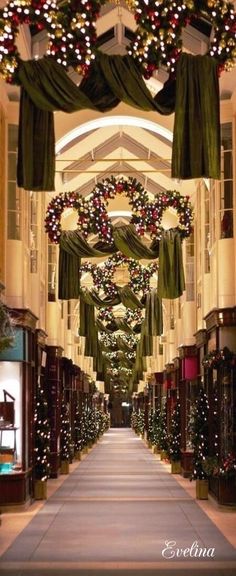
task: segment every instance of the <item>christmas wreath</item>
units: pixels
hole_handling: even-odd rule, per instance
[[[20,55],[17,48],[16,41],[19,31],[19,26],[26,23],[35,31],[47,30],[48,40],[47,55],[53,57],[56,61],[67,69],[70,65],[77,70],[79,74],[85,74],[88,70],[91,61],[94,57],[94,48],[96,44],[96,20],[99,14],[101,6],[106,0],[83,0],[79,3],[75,0],[60,2],[56,0],[9,0],[4,8],[0,10],[0,74],[8,83],[17,83],[17,71],[20,61]]]
[[[236,51],[235,47],[236,17],[233,4],[225,0],[189,0],[181,1],[165,0],[158,2],[151,0],[148,3],[144,0],[134,0],[135,8],[135,16],[138,26],[134,39],[128,48],[128,52],[141,67],[146,78],[150,78],[155,70],[162,66],[166,67],[173,74],[177,61],[182,51],[182,29],[188,24],[194,25],[196,21],[202,18],[212,26],[212,31],[208,54],[216,59],[219,65],[219,71],[231,69],[235,62]]]
[[[235,55],[235,32],[236,20],[233,4],[224,0],[187,0],[183,1],[164,0],[160,2],[153,0],[127,0],[127,4],[131,10],[138,25],[133,39],[128,47],[128,52],[141,68],[145,77],[149,78],[155,70],[164,65],[170,72],[174,72],[176,63],[182,50],[181,29],[198,18],[203,18],[211,24],[214,32],[209,49],[209,55],[217,59],[220,69],[229,69],[234,65]],[[20,61],[20,55],[17,48],[16,41],[20,25],[27,24],[36,31],[47,30],[48,44],[47,54],[53,58],[67,70],[71,65],[80,74],[86,74],[97,50],[96,21],[100,13],[101,7],[107,0],[83,0],[79,2],[75,0],[64,1],[50,0],[8,0],[6,6],[0,10],[0,74],[8,83],[17,83],[17,71]]]
[[[129,308],[127,308],[123,318],[125,322],[133,328],[138,324],[139,326],[143,320],[142,310],[141,309],[137,309],[133,310]],[[108,308],[103,308],[99,310],[99,312],[97,316],[97,319],[105,323],[105,325],[115,322],[116,319],[112,307],[106,307]]]
[[[111,176],[96,185],[92,192],[88,201],[75,192],[71,192],[61,193],[52,199],[48,206],[45,221],[45,229],[49,236],[51,242],[58,243],[62,232],[61,219],[63,211],[68,208],[74,208],[78,213],[78,228],[87,240],[89,234],[96,234],[100,240],[111,245],[113,237],[113,232],[112,223],[107,211],[109,200],[115,198],[116,194],[124,194],[128,197],[132,210],[132,215],[130,221],[134,226],[138,235],[143,236],[145,232],[150,234],[151,238],[156,239],[160,239],[163,231],[161,224],[161,220],[165,211],[169,208],[175,209],[179,218],[179,223],[177,227],[180,233],[182,240],[190,235],[192,229],[193,213],[191,204],[188,196],[183,196],[177,191],[166,191],[156,196],[153,201],[149,201],[148,194],[141,184],[134,178],[117,178]]]
[[[136,335],[123,333],[122,335],[116,336],[116,334],[108,334],[105,332],[100,332],[99,339],[99,340],[105,348],[107,348],[113,350],[117,350],[119,346],[119,340],[122,339],[123,344],[127,346],[131,351],[135,349],[136,349],[138,338]]]
[[[107,296],[114,297],[118,292],[117,287],[113,280],[115,272],[118,266],[127,265],[130,276],[128,284],[135,294],[141,292],[144,294],[150,290],[150,277],[157,271],[158,267],[156,262],[151,263],[146,266],[131,258],[126,257],[120,252],[118,252],[110,258],[108,258],[106,262],[99,266],[88,262],[83,263],[80,269],[81,274],[86,273],[90,273],[92,277],[94,285],[98,291],[102,290]]]

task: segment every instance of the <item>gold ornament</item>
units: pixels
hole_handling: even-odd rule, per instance
[[[63,34],[63,30],[61,28],[57,28],[54,33],[55,37],[59,39],[60,38],[61,38]]]

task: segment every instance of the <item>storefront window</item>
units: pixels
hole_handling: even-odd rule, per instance
[[[15,125],[9,125],[8,130],[8,239],[19,240],[21,239],[21,231],[22,207],[21,190],[17,187],[16,178],[17,149],[18,133],[18,127]]]
[[[30,192],[30,269],[31,273],[37,273],[38,267],[38,227],[37,223],[38,203],[38,193]]]
[[[209,190],[207,186],[205,184],[204,197],[204,202],[205,206],[204,215],[205,220],[204,222],[205,226],[204,243],[204,273],[209,273],[210,271],[210,199]]]
[[[48,246],[48,301],[56,301],[56,270],[57,252],[57,248],[55,244],[49,243]]]
[[[21,364],[17,362],[6,362],[2,361],[0,364],[0,474],[8,473],[21,468],[22,458],[22,408],[21,399],[22,395],[21,372]]]
[[[220,193],[220,238],[233,238],[233,170],[232,147],[232,123],[226,123],[221,126],[221,170]]]
[[[192,232],[188,239],[186,241],[186,273],[185,277],[186,283],[186,301],[192,301],[195,299],[194,278],[194,233]]]

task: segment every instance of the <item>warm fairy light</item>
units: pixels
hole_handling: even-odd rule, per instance
[[[103,291],[106,296],[115,297],[118,293],[118,288],[113,280],[116,269],[120,266],[126,265],[130,274],[130,278],[128,285],[136,294],[140,293],[144,294],[150,290],[150,280],[153,275],[158,270],[158,266],[156,262],[153,262],[145,266],[141,264],[136,260],[125,256],[120,252],[118,252],[106,260],[107,261],[100,265],[93,264],[89,262],[84,262],[80,269],[81,274],[88,272],[91,274],[95,288],[99,291]]]
[[[199,1],[193,0],[178,1],[166,0],[159,2],[151,0],[147,3],[143,0],[135,0],[135,18],[138,25],[134,39],[128,48],[128,52],[142,68],[145,78],[150,78],[155,70],[162,66],[166,67],[171,73],[175,72],[176,63],[182,51],[182,29],[197,18],[209,19],[214,31],[213,39],[210,44],[209,55],[217,59],[220,73],[223,69],[229,70],[235,65],[236,49],[236,18],[233,4],[224,0],[217,2],[213,0],[203,0]]]
[[[128,48],[128,52],[136,61],[146,78],[150,78],[155,70],[164,65],[171,73],[175,73],[175,67],[182,50],[182,30],[185,26],[196,18],[207,18],[212,25],[214,32],[213,38],[210,44],[209,55],[217,59],[219,66],[219,70],[230,70],[235,63],[236,51],[236,18],[233,4],[224,0],[217,2],[213,0],[187,0],[183,1],[164,0],[160,2],[153,0],[131,0],[131,6],[137,25],[135,37]],[[34,27],[39,31],[45,29],[48,36],[48,45],[47,54],[53,58],[67,70],[71,65],[80,74],[86,74],[92,61],[95,57],[97,36],[96,35],[96,21],[100,13],[101,7],[107,0],[82,0],[78,3],[73,1],[62,2],[50,0],[11,0],[0,11],[0,75],[8,82],[17,83],[17,71],[20,61],[20,55],[17,49],[16,40],[20,25],[27,24]]]
[[[161,223],[164,212],[169,208],[175,209],[179,218],[179,222],[176,228],[179,232],[182,240],[190,235],[192,228],[193,214],[189,196],[183,196],[177,191],[166,191],[155,196],[153,200],[149,201],[148,193],[136,179],[131,177],[125,178],[124,177],[118,178],[112,176],[96,184],[88,200],[76,193],[72,192],[62,193],[53,198],[48,206],[45,221],[45,228],[49,235],[51,242],[58,243],[62,232],[61,223],[61,218],[63,211],[67,208],[74,208],[78,213],[78,229],[86,240],[91,233],[97,235],[100,240],[110,245],[113,240],[113,230],[112,223],[107,211],[109,200],[114,199],[116,195],[123,194],[129,199],[129,203],[132,209],[132,215],[130,221],[134,226],[138,235],[142,237],[147,231],[152,239],[160,239],[163,231]]]

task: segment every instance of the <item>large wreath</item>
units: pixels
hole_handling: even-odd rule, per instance
[[[46,29],[48,37],[48,45],[47,54],[53,58],[67,70],[71,65],[80,74],[87,74],[91,61],[95,58],[97,47],[96,23],[101,7],[107,0],[71,0],[67,1],[51,0],[9,0],[4,8],[0,10],[0,74],[8,82],[17,83],[17,72],[20,62],[20,56],[16,44],[20,24],[27,24],[37,30]],[[233,4],[224,0],[175,0],[164,0],[160,2],[149,0],[148,4],[143,0],[127,0],[127,4],[132,10],[138,25],[134,38],[128,48],[128,52],[141,68],[145,77],[149,78],[155,70],[164,65],[172,73],[182,49],[181,29],[197,18],[203,18],[211,24],[214,32],[208,54],[218,60],[220,69],[230,69],[235,62],[235,33],[236,19]]]
[[[143,236],[147,231],[153,239],[160,239],[163,231],[161,223],[164,212],[169,208],[175,209],[179,218],[179,223],[177,227],[182,239],[188,237],[192,230],[193,214],[189,196],[183,196],[177,191],[166,191],[156,196],[153,201],[149,201],[148,194],[141,184],[133,177],[116,179],[113,175],[96,185],[87,201],[78,194],[73,192],[62,193],[53,198],[48,206],[45,221],[45,228],[49,235],[51,242],[58,243],[62,232],[61,221],[61,217],[64,210],[68,208],[74,208],[78,213],[78,228],[86,239],[91,234],[98,235],[99,239],[111,245],[113,237],[113,232],[112,223],[107,211],[109,200],[114,198],[116,194],[124,194],[128,197],[132,210],[132,214],[130,222],[134,225],[139,236]]]
[[[91,274],[94,285],[98,291],[102,290],[108,296],[113,297],[117,295],[118,291],[117,287],[113,280],[115,272],[118,266],[127,265],[130,276],[129,285],[133,292],[137,294],[141,292],[144,294],[150,290],[150,279],[154,273],[158,271],[158,263],[153,262],[145,266],[133,259],[125,256],[120,252],[118,252],[109,258],[100,266],[89,262],[85,262],[81,265],[80,270],[81,275],[86,272]]]
[[[181,36],[182,28],[189,24],[194,24],[196,20],[201,18],[209,22],[212,27],[211,39],[208,54],[216,59],[219,65],[219,71],[231,69],[235,62],[236,52],[235,48],[236,16],[234,9],[234,5],[226,0],[188,0],[183,1],[164,0],[160,2],[149,0],[147,5],[146,0],[135,0],[135,18],[138,24],[134,40],[128,49],[129,53],[143,69],[145,75],[148,79],[162,64],[173,74],[178,59],[182,51],[182,41]]]
[[[124,321],[134,329],[136,326],[141,324],[143,320],[143,316],[142,311],[141,309],[137,309],[133,310],[129,308],[128,309],[127,308],[123,317]],[[103,308],[99,310],[99,312],[97,316],[97,319],[105,323],[105,326],[115,322],[115,316],[112,307],[106,307],[108,308]]]
[[[133,334],[127,334],[123,333],[123,334],[118,336],[114,333],[110,334],[105,332],[100,332],[99,339],[100,342],[102,343],[103,347],[112,350],[117,350],[119,347],[119,339],[122,338],[122,341],[131,351],[136,349],[138,339],[137,335]]]

